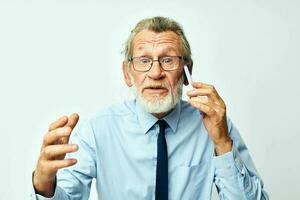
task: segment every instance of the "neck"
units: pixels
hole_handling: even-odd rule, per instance
[[[166,112],[158,113],[151,113],[152,115],[159,119],[161,119],[170,113],[174,108],[174,106],[172,109]]]
[[[169,113],[151,113],[152,115],[159,119],[161,119],[167,115]]]

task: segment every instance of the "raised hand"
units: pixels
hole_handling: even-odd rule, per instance
[[[45,134],[39,157],[36,168],[34,172],[33,180],[33,184],[36,192],[46,197],[52,197],[54,193],[55,188],[56,174],[59,169],[74,165],[78,161],[75,159],[65,159],[66,153],[74,152],[78,150],[78,144],[68,144],[69,138],[71,134],[79,119],[79,115],[75,113],[70,116],[71,117],[64,116],[60,118],[49,126],[48,132]]]
[[[220,155],[230,151],[232,148],[232,141],[229,136],[228,132],[226,114],[226,106],[224,102],[217,92],[214,86],[203,83],[197,82],[193,82],[192,86],[195,88],[193,90],[188,92],[187,94],[190,98],[189,103],[194,107],[203,113],[203,122],[207,130],[210,137],[215,145],[217,155]]]

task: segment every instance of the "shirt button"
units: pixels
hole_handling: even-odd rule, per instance
[[[245,169],[243,167],[241,171],[242,176],[245,176]]]

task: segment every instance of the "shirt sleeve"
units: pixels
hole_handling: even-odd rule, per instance
[[[89,198],[90,190],[92,179],[96,177],[96,164],[95,157],[96,159],[95,144],[94,137],[92,128],[87,122],[78,128],[75,128],[71,136],[69,143],[78,144],[79,148],[78,152],[67,154],[66,158],[77,158],[77,163],[73,166],[59,170],[57,174],[57,182],[54,196],[51,198],[47,198],[35,193],[33,188],[33,195],[31,195],[31,200],[84,200]]]
[[[59,200],[57,199],[64,200],[68,200],[70,199],[63,189],[61,187],[57,186],[55,190],[54,196],[50,198],[44,197],[41,195],[33,193],[35,192],[33,189],[33,192],[31,196],[31,199],[29,200]]]
[[[238,131],[231,122],[228,118],[228,127],[230,136],[233,141],[233,146],[232,151],[227,153],[220,156],[214,156],[213,161],[215,169],[215,174],[214,181],[218,191],[221,200],[231,200],[235,199],[242,200],[268,200],[269,198],[266,192],[263,188],[263,183],[257,171],[251,158],[247,148],[240,135]]]

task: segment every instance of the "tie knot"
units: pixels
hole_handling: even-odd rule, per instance
[[[158,120],[157,123],[158,123],[160,128],[160,132],[164,132],[165,129],[167,124],[165,120]]]

